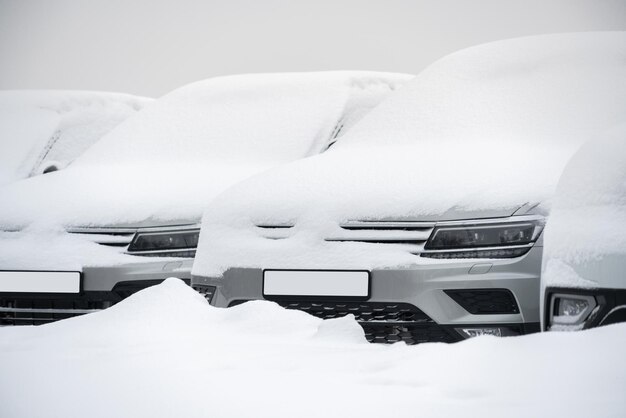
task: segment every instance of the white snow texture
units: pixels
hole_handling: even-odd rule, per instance
[[[626,324],[573,333],[550,333],[508,338],[482,337],[451,345],[436,343],[408,346],[402,343],[386,346],[366,343],[362,330],[352,317],[324,321],[302,312],[286,310],[271,302],[257,301],[227,309],[213,308],[198,294],[174,278],[143,291],[104,311],[39,327],[0,328],[0,416],[14,418],[51,417],[208,417],[361,417],[398,416],[449,417],[453,416],[508,417],[623,417],[626,388],[626,362],[622,361],[626,340]]]
[[[348,220],[400,220],[433,221],[508,216],[524,205],[540,205],[535,211],[544,215],[549,211],[554,190],[566,163],[582,144],[609,130],[624,130],[626,119],[626,32],[606,32],[539,36],[494,42],[454,53],[434,63],[367,115],[326,153],[279,167],[236,185],[215,199],[204,214],[200,243],[193,271],[197,275],[219,275],[231,267],[293,268],[392,268],[432,262],[411,254],[407,246],[336,242],[326,242],[325,238],[338,232],[338,224]],[[291,224],[296,225],[284,240],[267,240],[258,225]]]
[[[116,93],[73,91],[8,90],[0,92],[0,143],[2,151],[0,155],[0,186],[22,178],[39,174],[51,164],[60,169],[64,168],[110,130],[151,102],[152,99]]]

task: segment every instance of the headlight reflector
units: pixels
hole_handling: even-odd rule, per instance
[[[194,229],[190,230],[186,230],[162,232],[138,232],[131,242],[128,249],[128,253],[135,253],[138,255],[150,255],[161,254],[166,257],[169,254],[182,254],[181,250],[196,250],[198,243],[200,229]]]
[[[538,236],[541,231],[540,224],[533,222],[526,222],[522,223],[514,223],[498,225],[476,225],[453,227],[437,227],[425,247],[426,250],[442,250],[466,248],[494,247],[512,245],[523,245],[532,243]]]
[[[584,328],[585,323],[597,305],[595,298],[590,295],[574,295],[556,294],[552,296],[550,315],[550,330],[578,330]]]

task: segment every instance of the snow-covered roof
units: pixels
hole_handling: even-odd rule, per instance
[[[328,72],[229,76],[201,81],[178,89],[154,102],[151,106],[123,123],[100,140],[65,170],[11,184],[0,191],[0,225],[9,228],[22,227],[32,222],[43,222],[67,225],[124,225],[153,220],[199,220],[203,209],[214,196],[236,182],[278,164],[315,154],[325,149],[338,136],[342,135],[368,110],[412,76],[400,74],[361,72]]]
[[[544,269],[542,279],[546,285],[555,285],[579,287],[599,287],[626,288],[626,278],[624,274],[626,267],[626,124],[621,129],[592,140],[582,146],[569,162],[562,175],[554,199],[554,206],[545,232],[544,249]]]
[[[16,180],[38,174],[51,165],[61,168],[66,166],[104,135],[124,120],[152,102],[152,99],[124,94],[103,92],[39,90],[9,90],[0,92],[0,186]]]
[[[346,220],[422,220],[431,221],[491,217],[512,215],[520,208],[541,204],[535,211],[546,214],[561,172],[572,154],[589,138],[626,121],[626,32],[605,32],[539,36],[494,42],[457,52],[434,63],[365,117],[332,149],[321,155],[282,166],[240,184],[220,196],[205,212],[201,242],[194,268],[195,274],[218,274],[230,266],[269,267],[273,265],[313,268],[317,267],[366,268],[414,263],[416,258],[405,249],[395,248],[393,254],[379,246],[373,245],[342,252],[347,246],[323,241],[324,231]],[[269,243],[252,226],[284,223],[297,224],[295,235],[285,242]]]

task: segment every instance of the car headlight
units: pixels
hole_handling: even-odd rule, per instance
[[[551,299],[549,315],[549,330],[579,330],[584,328],[587,321],[598,305],[594,297],[590,295],[578,295],[558,294],[552,294]]]
[[[543,228],[543,223],[538,221],[527,221],[525,222],[517,222],[496,224],[449,226],[436,227],[424,248],[423,257],[438,258],[507,258],[520,256],[526,253],[537,239]]]
[[[135,235],[128,248],[127,252],[134,255],[151,256],[193,257],[198,244],[200,229],[161,232],[140,232]]]

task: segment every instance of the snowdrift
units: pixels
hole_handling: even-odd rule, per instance
[[[180,281],[171,278],[160,285],[145,290],[104,311],[43,326],[0,329],[0,416],[13,418],[46,416],[89,417],[239,417],[402,416],[448,417],[465,415],[493,417],[508,416],[618,417],[623,415],[626,369],[622,354],[626,345],[626,324],[573,333],[554,333],[506,338],[482,337],[451,345],[437,344],[380,346],[366,343],[359,325],[350,317],[325,321],[298,311],[287,311],[270,302],[252,302],[225,310],[209,306],[204,299]]]

